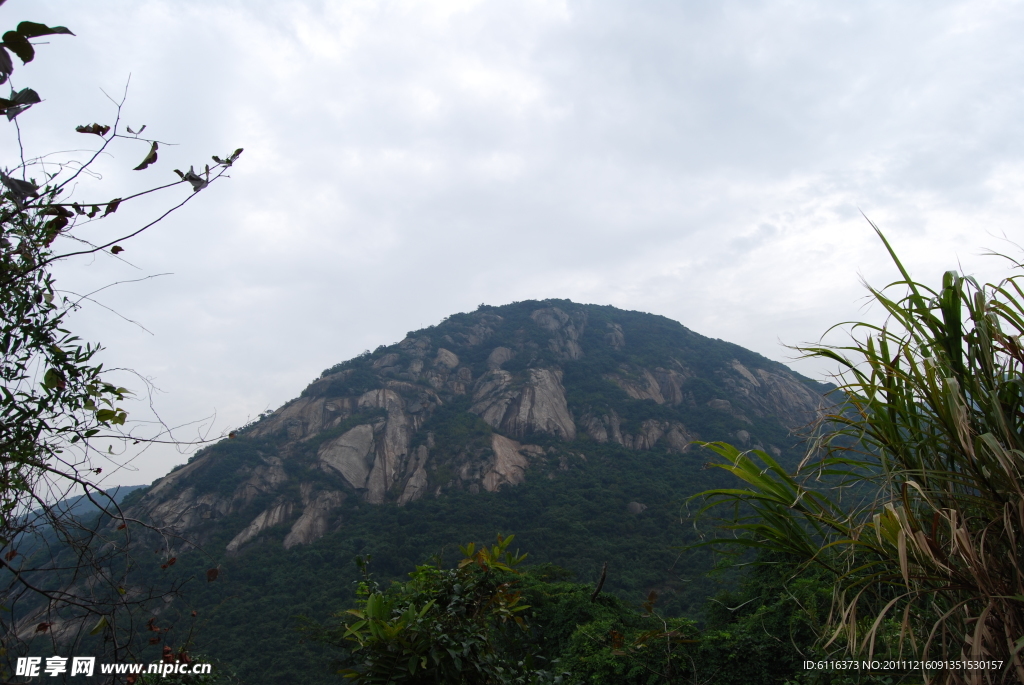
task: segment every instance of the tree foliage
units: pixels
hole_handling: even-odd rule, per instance
[[[569,685],[674,685],[680,683],[713,683],[717,685],[820,685],[824,683],[891,685],[902,680],[886,673],[855,673],[848,677],[804,671],[803,660],[825,655],[815,647],[816,632],[827,619],[832,591],[831,577],[817,569],[807,574],[793,558],[764,555],[739,587],[707,599],[703,612],[703,625],[693,618],[666,617],[657,609],[658,593],[653,591],[635,605],[590,585],[570,581],[572,573],[548,563],[526,568],[514,562],[503,568],[488,563],[496,548],[465,546],[463,561],[449,570],[438,564],[418,566],[407,581],[382,590],[367,577],[359,584],[357,608],[336,615],[338,622],[325,628],[313,624],[312,634],[343,650],[345,668],[339,672],[356,683],[489,683],[560,682]]]
[[[351,665],[340,672],[353,682],[371,684],[398,683],[445,683],[458,684],[562,682],[560,677],[539,667],[538,656],[527,644],[527,625],[521,614],[530,607],[523,602],[516,568],[526,556],[508,551],[514,536],[499,537],[493,546],[469,544],[461,548],[464,557],[455,568],[447,569],[440,563],[418,566],[408,581],[383,590],[368,576],[360,585],[358,607],[345,613],[340,624],[325,634],[324,639],[349,647]]]
[[[821,647],[870,657],[879,653],[906,659],[982,662],[985,667],[924,668],[923,676],[930,683],[1024,682],[1024,547],[1024,343],[1024,282],[1018,274],[996,284],[983,284],[950,270],[937,290],[912,280],[880,231],[878,232],[903,277],[892,286],[906,288],[904,296],[892,297],[884,290],[870,290],[889,317],[884,325],[853,323],[850,345],[807,347],[803,352],[840,364],[840,389],[848,401],[832,417],[799,471],[792,476],[761,451],[742,452],[724,442],[709,445],[723,460],[717,464],[745,482],[743,487],[707,491],[704,513],[727,504],[734,513],[726,523],[742,544],[785,553],[830,573],[836,582],[835,607],[822,635]]]
[[[140,522],[126,520],[113,498],[103,491],[101,474],[107,462],[118,463],[111,445],[159,439],[133,431],[122,404],[130,391],[109,381],[97,359],[100,346],[82,340],[68,327],[68,317],[86,298],[61,291],[54,282],[53,267],[63,260],[101,253],[117,255],[125,250],[121,244],[149,228],[191,200],[194,194],[225,174],[242,153],[240,149],[200,170],[176,171],[177,179],[131,195],[81,199],[74,196],[78,181],[90,173],[100,156],[109,156],[117,143],[144,144],[148,152],[135,170],[142,171],[157,161],[158,140],[145,138],[121,122],[122,99],[112,125],[93,123],[75,129],[96,143],[84,158],[56,162],[48,155],[26,158],[18,130],[19,160],[0,169],[0,511],[0,639],[6,658],[12,658],[37,636],[54,645],[104,639],[115,657],[124,658],[138,630],[133,618],[122,613],[165,593],[132,586],[129,575],[135,564],[129,552],[133,532],[143,527]],[[157,216],[133,227],[113,241],[91,242],[92,227],[135,199],[157,192],[173,192],[178,185],[189,189],[187,196],[174,198]],[[12,54],[26,64],[36,57],[32,38],[73,33],[66,28],[25,21],[3,34],[0,46],[0,84],[8,81],[14,69]],[[42,99],[29,87],[0,99],[0,111],[17,127],[19,116]],[[85,496],[102,514],[85,522],[62,503],[70,496]]]

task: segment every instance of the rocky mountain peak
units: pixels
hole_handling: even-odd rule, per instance
[[[729,343],[705,338],[664,317],[560,300],[480,308],[409,335],[401,341],[328,368],[295,399],[237,432],[237,436],[200,451],[186,464],[155,483],[135,505],[135,514],[199,540],[219,525],[236,525],[226,551],[237,553],[272,528],[286,528],[285,548],[308,544],[343,523],[336,512],[352,498],[367,505],[400,506],[424,497],[441,497],[448,491],[493,492],[541,475],[554,478],[569,468],[586,468],[587,452],[597,444],[635,451],[687,452],[695,439],[726,439],[783,454],[792,447],[791,431],[814,420],[822,408],[824,389],[778,364]]]

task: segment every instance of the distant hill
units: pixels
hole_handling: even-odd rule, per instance
[[[99,512],[99,508],[90,498],[82,495],[63,500],[54,507],[63,515],[69,515],[78,518],[84,518]],[[143,485],[134,485],[130,486],[116,486],[104,491],[103,496],[98,499],[94,494],[93,498],[101,505],[107,507],[111,502],[119,504],[131,493],[147,487]]]
[[[93,492],[91,496],[81,495],[67,498],[54,503],[47,512],[40,508],[32,511],[21,519],[21,523],[30,528],[29,532],[24,532],[15,537],[17,550],[23,555],[33,554],[41,545],[44,552],[47,545],[55,544],[57,539],[56,535],[49,523],[54,516],[64,522],[74,518],[80,521],[94,520],[101,507],[110,509],[113,504],[120,505],[130,494],[148,487],[143,485],[116,486],[107,490]]]
[[[299,670],[312,682],[321,682],[309,664],[321,657],[314,647],[296,644],[292,616],[302,613],[321,618],[351,602],[355,554],[373,554],[376,572],[395,578],[435,553],[449,553],[456,544],[511,532],[534,560],[562,565],[587,582],[609,561],[608,589],[633,602],[649,589],[659,589],[669,613],[693,612],[713,585],[703,574],[712,562],[705,553],[678,549],[694,539],[686,508],[687,496],[723,481],[705,463],[693,440],[723,440],[768,451],[788,466],[804,455],[798,431],[819,416],[828,388],[735,344],[704,337],[665,317],[562,300],[520,302],[461,314],[324,371],[297,398],[199,453],[186,464],[126,500],[132,516],[146,519],[202,547],[201,555],[182,542],[174,574],[196,572],[215,562],[223,569],[219,582],[195,584],[188,607],[200,607],[199,641],[217,656],[235,664],[250,682],[273,682]]]

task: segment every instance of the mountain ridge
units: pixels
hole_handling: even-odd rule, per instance
[[[131,501],[135,514],[201,543],[210,524],[248,512],[249,518],[225,547],[233,554],[271,528],[290,523],[285,548],[313,542],[341,524],[335,513],[350,497],[370,505],[402,504],[453,490],[492,492],[521,484],[531,474],[550,477],[585,462],[588,444],[616,445],[629,450],[686,453],[695,439],[726,440],[767,450],[780,458],[792,450],[792,431],[813,421],[824,405],[826,388],[768,359],[730,343],[706,338],[665,317],[563,300],[520,302],[453,315],[433,327],[409,332],[405,339],[328,368],[294,399],[237,432],[236,437],[205,449]]]
[[[294,399],[191,457],[189,462],[125,499],[126,517],[155,524],[160,534],[131,526],[140,552],[137,581],[156,585],[176,582],[186,589],[180,598],[157,610],[169,645],[194,640],[212,657],[230,662],[249,683],[287,682],[299,671],[311,682],[332,682],[329,652],[295,635],[304,618],[321,622],[353,605],[353,588],[364,578],[355,559],[369,560],[379,581],[399,580],[423,563],[455,563],[459,544],[493,542],[496,534],[513,535],[533,567],[560,566],[560,574],[593,585],[601,576],[604,591],[631,605],[656,591],[662,615],[700,618],[708,597],[735,582],[735,573],[708,574],[717,563],[690,519],[689,498],[706,489],[731,486],[729,473],[706,467],[706,454],[690,440],[725,440],[770,451],[785,468],[795,466],[805,453],[800,429],[817,418],[831,388],[800,376],[781,364],[727,342],[706,338],[665,317],[561,300],[519,302],[457,315],[325,370]]]

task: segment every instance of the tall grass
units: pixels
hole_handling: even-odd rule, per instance
[[[838,404],[829,411],[796,474],[787,473],[769,455],[757,450],[742,452],[724,442],[706,445],[723,459],[713,464],[735,474],[745,486],[705,492],[701,514],[720,516],[723,505],[732,513],[720,520],[733,537],[719,540],[773,550],[828,569],[835,577],[834,605],[819,647],[873,659],[880,655],[915,659],[1003,662],[998,668],[924,668],[925,682],[970,684],[1024,682],[1024,429],[1024,275],[1014,275],[997,284],[981,284],[954,271],[946,272],[937,291],[913,280],[879,229],[872,224],[902,275],[902,280],[870,294],[888,315],[885,324],[850,323],[851,343],[798,348],[806,355],[838,363]]]

